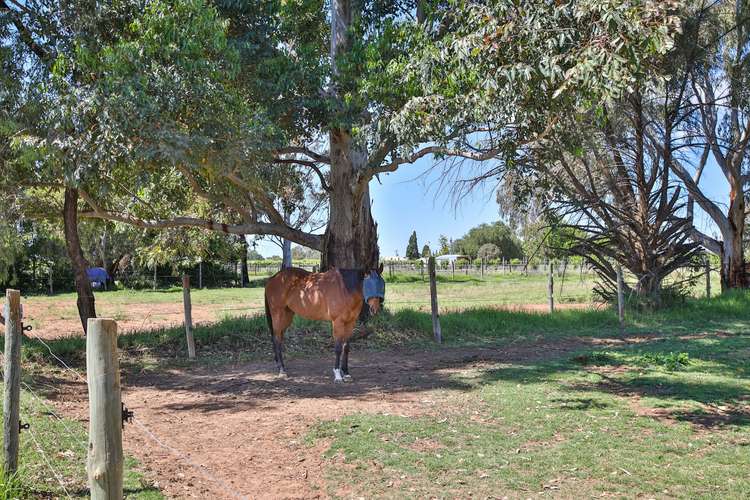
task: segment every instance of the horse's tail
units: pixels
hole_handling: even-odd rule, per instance
[[[272,317],[269,306],[267,293],[268,292],[264,293],[265,311],[267,321],[270,333],[273,339],[274,332],[273,329],[273,322]]]

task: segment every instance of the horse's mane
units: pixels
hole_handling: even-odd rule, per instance
[[[362,282],[364,278],[364,273],[362,270],[354,269],[338,269],[343,279],[346,289],[351,292],[357,291],[361,291],[362,286]]]

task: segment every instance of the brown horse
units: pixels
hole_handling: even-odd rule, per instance
[[[270,278],[265,288],[265,309],[273,344],[275,359],[280,376],[286,375],[282,352],[284,332],[292,322],[295,313],[310,320],[332,321],[336,358],[334,370],[334,382],[351,381],[348,366],[349,344],[355,324],[360,314],[364,301],[368,304],[371,315],[378,314],[384,299],[385,283],[381,275],[383,267],[381,263],[380,268],[366,273],[360,270],[341,270],[334,267],[323,273],[313,273],[297,268],[284,269]]]

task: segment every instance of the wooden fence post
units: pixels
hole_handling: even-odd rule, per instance
[[[705,264],[706,284],[706,297],[709,298],[711,297],[711,280],[710,275],[711,271],[710,262],[708,258],[706,256],[705,260]]]
[[[189,359],[194,359],[196,355],[192,321],[190,286],[190,276],[186,274],[182,276],[183,297],[184,309],[184,320],[186,335]]]
[[[20,298],[19,290],[6,289],[6,302],[4,314],[5,319],[4,372],[4,397],[3,432],[4,470],[6,477],[16,472],[18,467],[18,461],[20,422],[20,389],[21,367],[20,361],[22,333],[22,324]]]
[[[52,265],[50,265],[49,272],[48,280],[49,284],[49,294],[52,295],[54,294],[53,277],[53,270]]]
[[[153,278],[153,290],[155,291],[157,288],[157,266],[155,263],[154,267]]]
[[[456,278],[455,277],[455,260],[453,260],[451,261],[452,275],[452,279]]]
[[[122,499],[123,492],[122,408],[119,366],[117,354],[117,323],[110,319],[92,318],[88,320],[86,358],[90,416],[89,429],[89,447],[87,467],[91,499],[96,500],[107,500]]]
[[[436,274],[436,265],[434,257],[430,257],[428,261],[428,271],[430,284],[431,306],[433,328],[434,338],[437,343],[442,343],[442,333],[439,318],[437,297]]]
[[[618,314],[619,326],[620,334],[624,334],[624,284],[622,267],[619,264],[616,269],[617,273],[617,290],[618,310]]]
[[[548,279],[548,298],[549,312],[552,313],[554,312],[554,283],[553,268],[553,264],[550,260],[549,266]]]

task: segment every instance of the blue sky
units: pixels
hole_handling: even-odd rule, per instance
[[[420,249],[427,242],[434,251],[437,247],[438,237],[442,234],[454,239],[461,237],[472,227],[482,223],[496,221],[499,217],[494,192],[494,185],[487,184],[483,189],[479,189],[470,196],[463,198],[456,207],[451,196],[441,184],[442,176],[439,168],[431,171],[432,157],[425,157],[412,165],[404,165],[398,171],[380,176],[381,184],[376,180],[371,182],[372,211],[378,224],[380,251],[382,257],[398,255],[403,256],[412,230],[416,230]],[[701,185],[711,199],[719,202],[725,211],[728,200],[728,186],[716,163],[708,162]],[[696,225],[702,230],[712,236],[716,235],[713,222],[696,206]],[[264,241],[258,243],[258,251],[265,256],[281,255],[280,248],[272,243]]]

